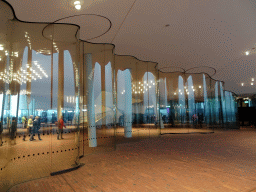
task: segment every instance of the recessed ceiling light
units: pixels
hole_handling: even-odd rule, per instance
[[[242,86],[244,86],[244,83],[241,83]]]
[[[75,0],[74,5],[80,5],[81,4],[80,1],[76,1]]]
[[[78,11],[79,10],[81,9],[81,5],[75,5],[75,7]]]
[[[248,55],[249,55],[249,51],[246,51],[245,54]]]

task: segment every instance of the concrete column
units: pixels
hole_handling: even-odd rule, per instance
[[[124,116],[125,124],[124,136],[127,138],[131,138],[132,136],[132,94],[131,79],[131,75],[130,71],[126,70],[125,73],[125,112]]]
[[[86,89],[87,95],[87,115],[88,129],[89,147],[96,147],[97,145],[96,130],[95,117],[95,113],[94,92],[93,81],[94,77],[93,72],[92,55],[90,54],[85,54],[86,75],[87,80],[86,85],[87,83],[87,91]]]
[[[57,118],[59,119],[62,114],[62,109],[64,106],[64,50],[59,50],[58,59],[58,95],[57,112]]]

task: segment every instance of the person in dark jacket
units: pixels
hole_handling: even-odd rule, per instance
[[[37,124],[37,128],[35,134],[37,133],[38,135],[38,139],[41,140],[42,140],[40,137],[40,132],[41,124],[41,120],[39,116],[36,116]]]
[[[17,125],[16,118],[14,117],[12,118],[11,127],[11,135],[10,136],[11,140],[13,140],[15,136],[15,134],[17,130]]]
[[[32,134],[31,139],[32,140],[34,140],[33,136],[35,135],[33,134],[38,134],[38,139],[41,140],[42,140],[40,137],[40,131],[39,130],[41,125],[40,118],[37,116],[36,116],[34,121],[33,122],[33,126],[32,131],[33,129],[31,136]]]
[[[24,115],[24,128],[28,130],[29,133],[28,121],[26,117]],[[25,141],[27,131],[23,131],[23,141]]]
[[[198,120],[198,122],[200,126],[200,128],[202,128],[203,118],[204,118],[202,113],[199,113]]]

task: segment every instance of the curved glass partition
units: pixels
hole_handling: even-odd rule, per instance
[[[159,113],[161,117],[160,122],[161,134],[170,133],[209,133],[214,131],[214,128],[222,127],[221,121],[221,117],[220,113],[222,113],[220,106],[220,100],[221,102],[219,87],[219,82],[212,79],[209,75],[201,73],[168,72],[168,69],[163,68],[159,72],[159,100],[160,106]]]
[[[157,76],[156,63],[150,62],[144,62],[137,59],[131,56],[122,56],[116,55],[115,58],[116,83],[117,87],[116,92],[117,110],[116,114],[117,134],[117,143],[125,141],[121,137],[130,138],[133,140],[155,136],[159,135],[158,128],[158,108],[157,81],[158,77]]]
[[[89,154],[116,149],[118,144],[161,135],[168,133],[211,133],[218,128],[238,128],[237,119],[237,105],[234,94],[225,90],[223,82],[216,81],[205,73],[187,73],[181,69],[175,72],[173,68],[156,69],[158,63],[142,61],[132,56],[115,55],[113,44],[95,44],[79,40],[79,27],[71,24],[28,23],[22,22],[16,19],[10,6],[5,1],[0,1],[0,127],[0,190],[5,191],[14,185],[22,182],[55,174],[64,170],[76,168],[80,165],[79,158]]]
[[[107,44],[94,44],[86,42],[81,42],[81,60],[82,66],[80,69],[80,80],[81,84],[80,88],[82,101],[80,107],[80,124],[83,135],[80,139],[81,147],[80,151],[81,155],[85,155],[101,151],[112,150],[115,148],[115,137],[116,128],[115,124],[116,120],[115,93],[114,75],[115,63],[113,50],[115,46]]]
[[[33,23],[26,23],[18,21],[14,16],[11,9],[6,3],[1,1],[0,4],[1,21],[0,54],[1,76],[0,80],[1,88],[1,94],[0,98],[1,102],[1,122],[0,171],[1,182],[0,180],[1,191],[5,191],[12,185],[32,179],[44,177],[59,171],[76,167],[79,165],[79,129],[78,125],[79,113],[79,85],[78,81],[79,53],[79,40],[78,27],[73,25]],[[63,121],[66,126],[62,129]]]

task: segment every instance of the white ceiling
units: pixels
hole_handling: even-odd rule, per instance
[[[250,84],[253,77],[256,79],[256,69],[255,65],[256,53],[256,49],[251,49],[256,47],[256,2],[252,0],[153,0],[84,0],[81,11],[76,10],[70,0],[7,0],[14,8],[17,18],[24,21],[39,22],[53,22],[59,19],[74,15],[87,14],[96,14],[104,17],[92,15],[83,15],[60,20],[61,23],[73,23],[81,26],[80,37],[82,40],[90,39],[103,33],[108,29],[110,20],[112,24],[112,28],[104,35],[98,38],[90,40],[91,42],[104,43],[112,43],[116,45],[115,53],[125,55],[132,55],[143,60],[158,62],[160,67],[175,66],[181,67],[187,69],[199,66],[207,66],[215,68],[217,72],[212,78],[225,81],[225,89],[232,91],[238,94],[245,93],[252,93],[256,92],[256,82],[253,87]],[[250,55],[246,56],[245,51],[250,51]],[[241,86],[242,81],[246,86]]]

